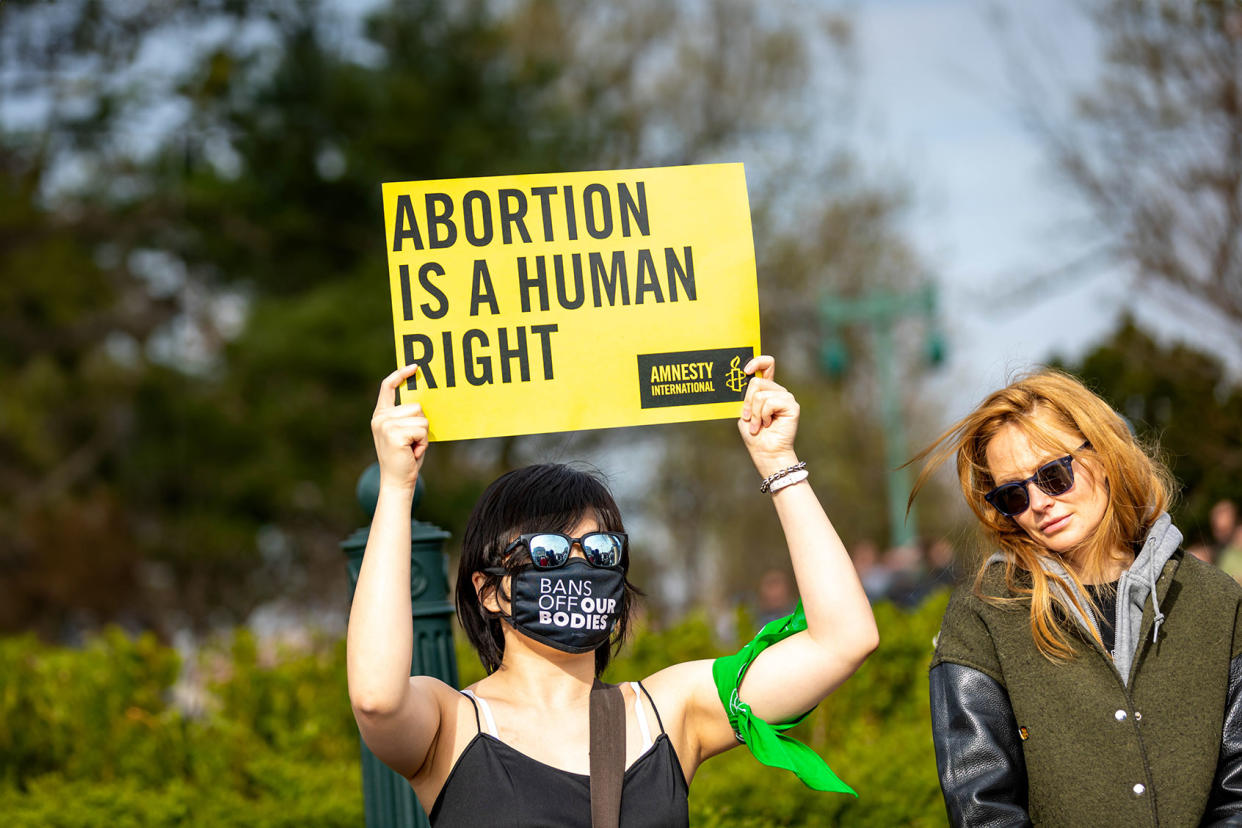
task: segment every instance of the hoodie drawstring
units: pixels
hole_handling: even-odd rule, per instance
[[[1156,580],[1150,566],[1147,573],[1151,589],[1150,595],[1153,605],[1154,616],[1153,633],[1153,644],[1157,642],[1157,638],[1160,626],[1165,621],[1165,615],[1161,612],[1158,600]]]

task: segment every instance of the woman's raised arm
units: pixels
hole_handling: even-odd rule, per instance
[[[437,699],[440,682],[428,677],[410,677],[412,638],[410,580],[410,515],[414,489],[428,444],[428,422],[417,403],[395,405],[396,389],[416,372],[416,365],[393,372],[382,383],[371,423],[380,469],[379,496],[350,612],[347,636],[347,673],[351,705],[363,739],[375,755],[399,773],[411,777],[423,766],[440,727],[440,709]]]
[[[849,556],[809,484],[790,474],[779,479],[771,496],[786,538],[808,628],[768,646],[752,661],[737,692],[754,715],[772,724],[787,722],[810,710],[847,679],[878,645],[878,634],[871,608]],[[800,411],[795,397],[773,380],[774,360],[769,355],[752,358],[745,371],[754,375],[749,383],[738,423],[739,431],[761,478],[798,465],[793,446]],[[683,766],[691,776],[699,761],[738,745],[713,675],[713,661],[705,660],[674,665],[650,677],[647,683],[670,703],[682,699],[686,728]]]
[[[760,718],[773,723],[788,720],[815,706],[853,673],[878,645],[878,633],[869,602],[846,550],[808,482],[779,488],[771,496],[784,532],[808,628],[768,648],[754,661],[741,684],[739,695]],[[775,382],[773,357],[760,355],[745,368],[754,373],[747,390],[737,427],[760,476],[764,478],[799,463],[793,446],[801,409],[791,393]]]

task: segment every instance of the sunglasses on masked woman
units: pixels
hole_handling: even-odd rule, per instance
[[[568,562],[573,544],[580,544],[587,564],[599,568],[620,568],[628,539],[627,533],[599,531],[587,533],[580,537],[571,537],[562,533],[550,532],[529,533],[520,535],[505,548],[503,555],[507,556],[515,550],[524,546],[529,550],[532,563],[536,569],[555,569],[563,566]]]

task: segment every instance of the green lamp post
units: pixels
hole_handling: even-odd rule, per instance
[[[457,687],[458,677],[452,634],[453,605],[448,601],[447,556],[442,547],[450,532],[413,518],[425,487],[420,477],[415,491],[411,512],[411,584],[413,639],[413,653],[410,675],[431,675]],[[370,828],[412,828],[429,825],[424,811],[406,780],[383,764],[362,744],[361,751],[366,825]],[[346,556],[352,599],[370,528],[359,528],[340,544]],[[373,463],[360,475],[356,491],[358,501],[370,518],[374,516],[379,494],[379,466]]]
[[[936,294],[934,286],[929,283],[920,289],[907,293],[876,291],[854,298],[828,297],[821,303],[821,316],[827,328],[827,338],[821,350],[821,362],[829,375],[840,376],[847,370],[849,358],[847,350],[838,330],[848,324],[863,324],[870,328],[873,336],[882,421],[884,425],[888,492],[888,519],[892,545],[899,546],[912,543],[918,534],[913,511],[907,516],[905,508],[910,489],[904,465],[907,458],[904,420],[901,410],[894,327],[902,317],[921,316],[932,322],[925,348],[928,363],[934,366],[944,361],[944,342],[937,325]]]

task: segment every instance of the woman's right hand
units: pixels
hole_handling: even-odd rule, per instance
[[[371,420],[371,425],[380,471],[380,487],[394,487],[413,491],[429,443],[428,434],[429,424],[418,402],[396,405],[396,390],[417,372],[417,364],[411,364],[388,375],[381,384],[376,407]]]
[[[796,400],[788,390],[774,381],[775,359],[768,355],[760,355],[750,360],[743,370],[752,377],[748,382],[738,424],[738,429],[760,476],[765,478],[773,472],[797,463],[797,458],[794,452],[794,440],[799,422],[800,408]]]

